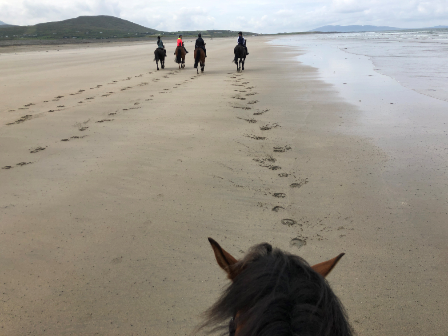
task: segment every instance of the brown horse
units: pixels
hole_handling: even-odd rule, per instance
[[[185,61],[186,53],[184,47],[176,47],[174,54],[176,56],[175,58],[175,62],[178,63],[179,67],[180,68],[178,69],[185,68]]]
[[[350,336],[354,333],[347,320],[345,310],[325,279],[344,254],[339,255],[333,259],[311,266],[306,261],[299,257],[277,249],[273,249],[270,244],[264,243],[253,246],[243,259],[238,260],[226,251],[213,239],[209,238],[217,263],[226,273],[231,282],[219,299],[207,312],[207,320],[197,329],[212,328],[209,333],[221,331],[223,335],[228,328],[230,336],[256,336],[260,335],[279,336],[287,335],[316,336]],[[222,323],[231,317],[228,327]]]
[[[194,51],[194,56],[195,60],[194,67],[195,68],[197,69],[197,74],[199,73],[198,68],[198,63],[199,63],[201,68],[201,72],[204,72],[205,64],[205,53],[203,49],[201,48],[196,48]]]

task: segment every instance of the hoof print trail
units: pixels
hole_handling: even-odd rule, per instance
[[[263,137],[252,135],[245,135],[245,136],[255,140],[265,140],[266,138],[267,137]]]
[[[260,130],[264,131],[265,130],[269,130],[273,128],[280,127],[276,122],[275,124],[262,126],[261,125]]]
[[[32,118],[32,115],[26,115],[24,116],[23,116],[19,119],[14,122],[6,124],[9,125],[10,125],[22,123]]]
[[[286,151],[291,149],[291,147],[287,145],[287,146],[282,147],[282,146],[273,147],[274,152],[286,152]]]
[[[292,188],[299,188],[308,183],[308,179],[302,179],[301,181],[294,183],[293,183],[289,186]]]
[[[279,198],[285,198],[286,196],[286,194],[284,193],[274,193],[273,196]]]
[[[43,147],[36,147],[36,148],[30,151],[30,153],[38,153],[36,152],[42,151],[46,149],[46,146],[45,148]]]
[[[61,139],[61,141],[69,141],[69,139]]]
[[[247,119],[239,117],[237,117],[238,119],[243,120],[250,123],[255,123],[258,121],[252,118],[253,119]]]
[[[269,109],[267,109],[253,113],[253,115],[261,115],[269,111]]]
[[[300,248],[306,245],[306,240],[299,238],[293,238],[295,239],[291,239],[290,244],[291,247],[294,246],[298,248]]]
[[[113,121],[115,119],[104,119],[102,120],[96,121],[96,123],[100,123],[109,121]]]
[[[281,211],[279,210],[284,210],[284,207],[280,206],[276,206],[272,208],[272,211],[277,212]]]
[[[250,101],[246,104],[254,104],[258,103],[258,100],[252,100],[254,101]]]
[[[10,166],[6,166],[2,167],[2,169],[11,169],[14,167]]]
[[[281,222],[284,225],[292,226],[296,224],[297,224],[295,220],[291,219],[282,219]]]
[[[34,162],[19,162],[21,163],[17,163],[16,165],[20,166],[29,165],[27,164],[31,164]]]
[[[287,173],[281,173],[277,175],[280,177],[287,177],[290,175]]]

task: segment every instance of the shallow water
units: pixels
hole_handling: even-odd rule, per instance
[[[393,78],[404,86],[426,95],[443,100],[448,101],[448,29],[431,30],[372,33],[348,33],[294,36],[279,39],[275,42],[287,45],[300,45],[304,47],[311,47],[318,42],[355,55],[367,56],[375,67],[375,71]]]

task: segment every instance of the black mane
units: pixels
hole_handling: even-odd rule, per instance
[[[220,298],[206,313],[206,320],[200,328],[212,328],[209,332],[221,331],[223,335],[228,334],[228,326],[223,324],[238,313],[235,322],[238,327],[243,327],[238,332],[238,336],[351,336],[353,332],[347,320],[344,308],[324,278],[312,269],[306,261],[299,257],[282,251],[278,249],[272,249],[271,245],[264,243],[253,247],[245,257],[232,267],[242,271],[226,289]]]

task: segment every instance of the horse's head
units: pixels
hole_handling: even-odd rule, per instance
[[[224,321],[232,316],[230,335],[240,336],[257,335],[303,335],[348,336],[352,335],[352,330],[346,319],[344,308],[329,286],[325,279],[342,257],[343,253],[332,259],[310,266],[306,261],[299,257],[273,248],[270,244],[264,243],[253,246],[243,258],[238,260],[225,250],[213,239],[209,238],[217,263],[226,273],[228,277],[232,282],[215,305],[208,310],[208,319],[203,326],[212,326]]]

